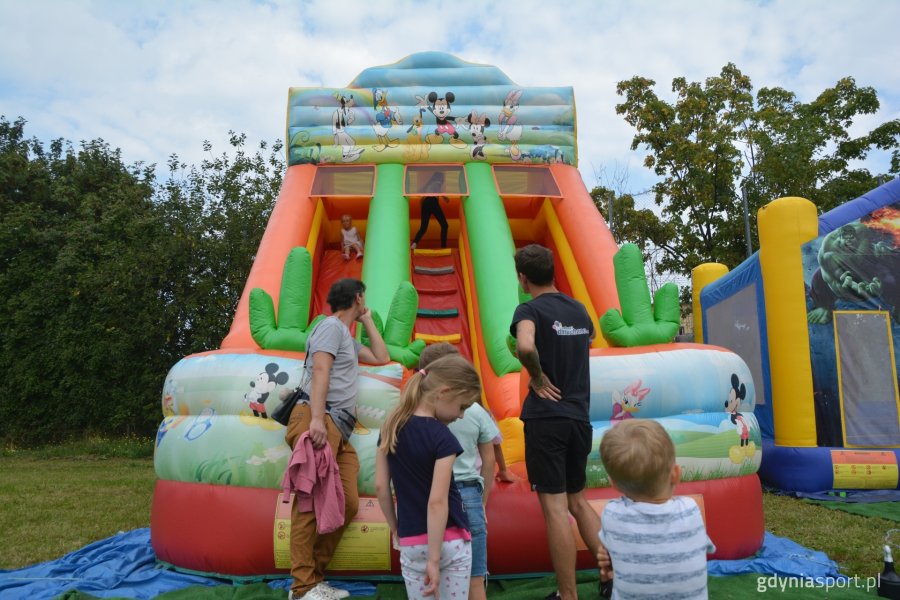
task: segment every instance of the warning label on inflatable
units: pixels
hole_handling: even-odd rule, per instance
[[[327,569],[335,571],[389,571],[391,567],[390,556],[390,531],[376,500],[372,498],[360,498],[358,513],[347,527]]]
[[[898,467],[896,455],[893,451],[837,450],[831,450],[833,470],[833,489],[895,489],[898,484]]]
[[[291,521],[291,510],[295,496],[292,492],[285,501],[283,492],[277,497],[273,536],[274,536],[273,543],[275,566],[279,569],[291,569],[290,543]]]

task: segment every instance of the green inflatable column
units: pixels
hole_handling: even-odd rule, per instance
[[[519,287],[515,270],[514,257],[515,247],[503,203],[497,192],[490,165],[485,163],[467,163],[465,167],[470,194],[463,202],[477,297],[473,300],[478,304],[481,323],[481,335],[493,372],[498,375],[519,371],[522,366],[507,346],[507,337],[512,316],[519,302]]]
[[[403,194],[403,164],[381,164],[376,167],[376,189],[370,205],[368,217],[362,278],[367,287],[366,295],[367,305],[381,316],[382,320],[387,320],[389,309],[395,293],[401,283],[410,281],[409,236],[409,205]]]

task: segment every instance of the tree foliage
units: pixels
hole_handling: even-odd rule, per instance
[[[688,276],[692,268],[703,262],[716,261],[733,267],[747,257],[742,194],[746,192],[752,239],[756,239],[756,210],[777,197],[800,196],[812,200],[822,212],[861,195],[900,171],[900,120],[891,120],[863,134],[852,136],[858,117],[875,113],[880,105],[872,87],[860,87],[848,76],[807,104],[798,100],[794,93],[780,88],[760,88],[754,97],[753,83],[730,62],[715,76],[702,83],[676,78],[672,81],[673,102],[666,101],[654,92],[655,81],[637,76],[617,84],[617,92],[624,100],[615,109],[636,131],[631,148],[648,150],[644,164],[662,179],[653,187],[657,210],[635,208],[633,197],[597,187],[592,194],[603,212],[613,205],[619,241],[635,242],[646,252],[652,247],[663,250],[656,269]],[[889,172],[873,174],[858,165],[874,148],[893,152]]]
[[[189,170],[173,155],[169,180],[157,184],[154,166],[125,165],[120,152],[99,139],[75,145],[56,139],[46,148],[38,140],[25,138],[23,118],[12,122],[0,117],[0,376],[6,385],[6,396],[0,406],[0,439],[24,444],[50,442],[85,432],[151,434],[160,419],[159,398],[167,370],[184,355],[216,347],[226,332],[279,185],[283,167],[278,143],[267,156],[265,144],[253,155],[246,154],[244,136],[231,135],[233,154],[210,158]]]

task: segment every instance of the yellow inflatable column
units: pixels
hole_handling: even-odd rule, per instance
[[[802,245],[818,236],[818,219],[815,205],[806,199],[794,196],[775,200],[758,211],[758,222],[760,245],[760,262],[764,285],[775,439],[777,445],[799,447],[816,446],[816,430],[810,353],[801,249]]]
[[[705,287],[728,273],[728,267],[719,263],[704,263],[692,269],[692,305],[694,324],[694,339],[696,343],[704,343],[704,335],[702,321],[702,310],[700,302],[700,294]]]

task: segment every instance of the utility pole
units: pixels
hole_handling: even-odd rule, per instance
[[[608,225],[611,233],[614,239],[618,242],[618,240],[615,235],[614,205],[613,201],[615,196],[615,192],[610,192],[608,199],[608,211],[609,221]]]
[[[741,185],[741,192],[743,204],[743,208],[745,228],[745,237],[747,257],[749,259],[752,255],[751,232],[750,227],[748,201],[747,197],[746,180]]]

